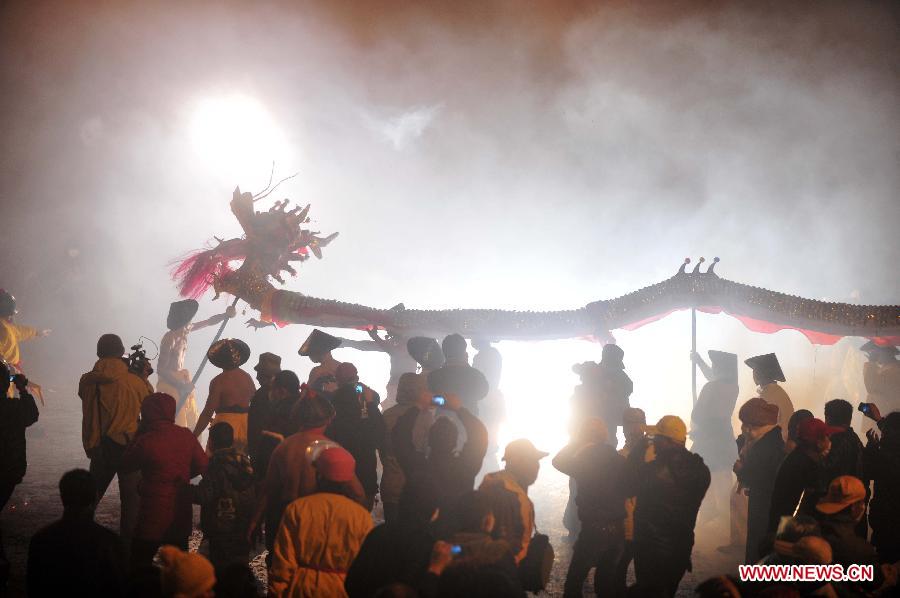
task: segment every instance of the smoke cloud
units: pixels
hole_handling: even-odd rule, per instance
[[[898,303],[900,102],[898,12],[892,3],[543,2],[347,3],[134,6],[121,3],[5,3],[2,14],[0,199],[4,217],[2,282],[20,298],[21,321],[54,328],[54,337],[27,347],[26,357],[35,375],[68,396],[78,374],[90,367],[95,338],[114,330],[127,340],[161,336],[168,302],[176,297],[168,272],[171,261],[212,239],[241,233],[226,207],[234,185],[254,191],[264,187],[272,159],[279,175],[300,172],[275,195],[311,204],[317,230],[342,233],[320,262],[306,264],[289,287],[308,294],[380,306],[558,309],[623,294],[671,275],[685,256],[720,256],[723,277],[808,297],[874,303]],[[218,163],[190,137],[198,103],[237,94],[258,102],[278,129],[281,148],[255,151],[238,167]],[[276,350],[291,357],[309,330],[301,327],[251,333],[232,323],[228,333],[243,336],[257,351]],[[687,339],[666,340],[658,328],[641,339],[657,355],[631,359],[632,368],[649,372]],[[796,348],[795,342],[722,332],[709,340],[743,343],[740,349]],[[372,377],[385,377],[385,364],[369,354],[357,359]],[[203,304],[201,316],[225,309],[223,301]],[[190,360],[198,363],[206,337],[196,342]],[[285,365],[304,371],[307,366],[292,356]],[[585,360],[600,351],[582,343]]]

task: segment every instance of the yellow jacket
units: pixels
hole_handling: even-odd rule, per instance
[[[479,488],[492,494],[500,488],[514,494],[517,502],[517,513],[511,513],[500,504],[494,504],[496,524],[502,538],[509,543],[515,555],[517,564],[526,556],[530,540],[534,533],[534,506],[527,493],[513,478],[511,474],[504,470],[486,475]]]
[[[83,422],[82,426],[83,444],[86,453],[90,458],[104,436],[121,445],[127,445],[136,435],[142,400],[153,392],[152,386],[136,375],[131,373],[123,360],[119,358],[102,358],[97,361],[92,371],[84,374],[80,379],[78,393],[82,400]]]
[[[0,318],[0,356],[8,363],[18,366],[20,359],[19,342],[36,337],[40,332],[35,328],[16,324],[9,321],[5,318]]]
[[[268,596],[273,597],[311,597],[316,596],[343,597],[347,596],[344,586],[345,577],[365,538],[373,526],[371,514],[357,503],[341,495],[329,493],[317,493],[292,501],[284,511],[273,550],[273,559],[268,579]]]

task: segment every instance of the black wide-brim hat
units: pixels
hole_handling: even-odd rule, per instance
[[[860,350],[868,354],[879,353],[885,353],[891,355],[897,355],[899,351],[898,351],[897,347],[890,345],[880,345],[870,340],[861,347]]]
[[[776,355],[773,353],[750,357],[744,363],[763,378],[773,380],[784,382],[786,381],[785,376]]]
[[[311,355],[321,355],[340,347],[342,340],[315,328],[301,346],[298,352],[300,356],[308,357]]]
[[[736,380],[738,376],[738,363],[737,354],[714,350],[710,350],[708,353],[710,360],[711,367],[715,376],[721,379]]]
[[[175,330],[183,327],[190,323],[199,310],[199,303],[195,300],[191,299],[187,299],[171,303],[167,319],[167,327],[171,330]]]
[[[435,370],[443,366],[445,362],[445,358],[442,350],[436,339],[427,337],[411,337],[407,342],[407,349],[410,356],[425,369]]]
[[[251,353],[250,347],[243,341],[239,339],[222,339],[212,344],[209,349],[207,355],[210,363],[224,370],[236,369],[248,361]]]

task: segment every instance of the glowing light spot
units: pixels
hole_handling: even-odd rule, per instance
[[[213,173],[227,178],[231,181],[239,181],[251,177],[255,180],[268,173],[272,162],[281,170],[290,165],[292,152],[285,135],[262,104],[254,99],[241,95],[203,99],[193,109],[190,126],[190,136],[194,151],[201,160]]]

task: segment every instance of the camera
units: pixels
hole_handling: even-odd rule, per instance
[[[431,401],[432,405],[441,407],[445,406],[446,402],[446,399],[442,396],[437,395],[439,396],[434,396]]]
[[[865,415],[870,415],[871,411],[872,403],[860,403],[858,406],[858,411],[859,411]]]
[[[362,394],[363,392],[363,385],[358,383],[355,387],[355,390],[357,394]]]
[[[147,357],[146,352],[141,343],[133,345],[130,349],[131,353],[124,359],[130,372],[141,377],[147,377],[154,372],[149,358]]]

